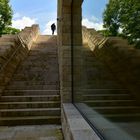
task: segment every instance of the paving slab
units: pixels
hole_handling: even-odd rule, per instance
[[[63,134],[62,136],[61,126],[57,125],[31,125],[27,126],[20,126],[6,127],[8,126],[4,127],[0,127],[0,140],[63,140]]]

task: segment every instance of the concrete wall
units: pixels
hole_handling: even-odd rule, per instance
[[[39,31],[39,29],[38,25],[34,25],[31,27],[27,27],[21,31],[18,35],[5,35],[0,38],[0,94],[2,93],[5,88],[5,87],[11,79],[13,74],[15,71],[20,62],[27,56],[28,52],[29,51],[32,44],[36,39],[38,35]]]
[[[122,39],[123,38],[115,37],[105,38],[94,30],[95,29],[88,29],[84,27],[83,28],[83,42],[88,44],[88,45],[93,52],[96,56],[97,57],[105,63],[106,63],[111,70],[116,76],[115,78],[119,80],[125,88],[129,90],[130,94],[132,94],[138,101],[139,103],[140,97],[140,89],[139,91],[140,83],[140,50],[134,48],[134,46],[129,45],[127,41]]]

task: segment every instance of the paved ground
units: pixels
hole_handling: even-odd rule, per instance
[[[61,127],[57,125],[32,125],[30,126],[24,126],[8,127],[0,127],[0,140],[63,140],[62,134]]]

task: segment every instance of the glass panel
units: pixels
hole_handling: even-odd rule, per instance
[[[74,78],[73,85],[74,94],[73,92],[74,102],[80,111],[90,122],[102,135],[105,139],[114,140],[121,140],[128,139],[126,140],[135,139],[140,139],[140,107],[136,106],[135,102],[130,92],[126,87],[119,79],[116,75],[112,68],[107,61],[110,62],[111,57],[106,57],[109,56],[104,49],[107,39],[105,38],[93,28],[88,29],[84,27],[83,30],[83,45],[80,51],[80,57],[81,61],[77,61],[79,53],[78,49],[74,48],[73,51],[73,80]],[[83,24],[89,27],[93,27],[97,29],[101,29],[102,20],[98,19],[94,16],[89,16],[87,12],[91,13],[91,8],[96,9],[94,3],[99,5],[96,7],[101,8],[100,2],[95,0],[85,0],[83,3]],[[105,2],[108,2],[104,0],[104,9],[105,7]],[[80,64],[77,68],[77,63]],[[107,60],[104,60],[105,57]],[[80,78],[76,77],[80,76]]]

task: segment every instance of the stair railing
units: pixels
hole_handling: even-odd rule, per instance
[[[22,46],[25,48],[27,48],[27,46],[23,40],[20,35],[17,35],[17,37],[19,41],[20,44],[18,46],[11,56],[9,58],[5,64],[0,68],[0,73],[4,70],[9,63],[17,53]]]

